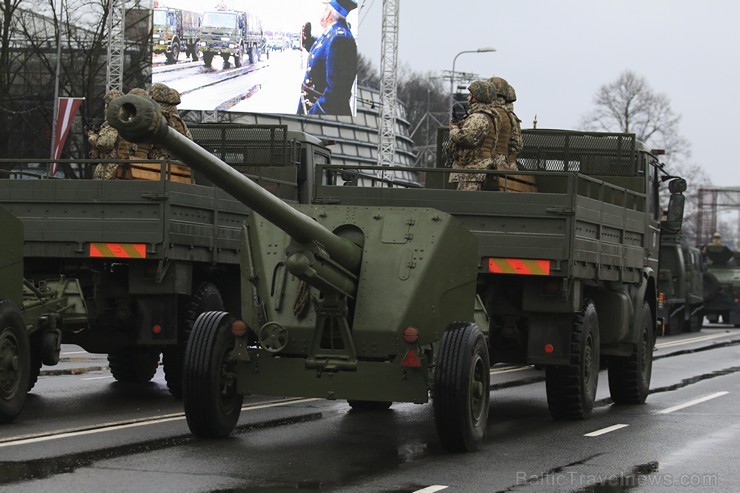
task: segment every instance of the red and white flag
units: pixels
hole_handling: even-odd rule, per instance
[[[56,127],[53,144],[53,151],[52,155],[53,159],[59,159],[74,118],[82,102],[86,98],[74,97],[59,97],[58,101],[56,119]],[[55,176],[57,165],[55,161],[51,167],[50,175]]]

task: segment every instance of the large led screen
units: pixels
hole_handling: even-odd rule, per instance
[[[215,3],[190,0],[173,0],[166,3],[156,0],[153,5],[152,26],[152,83],[163,83],[181,93],[180,109],[264,113],[354,115],[357,66],[357,35],[358,15],[357,2],[350,0],[239,0]]]

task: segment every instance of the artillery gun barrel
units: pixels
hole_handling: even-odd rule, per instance
[[[287,233],[297,242],[302,244],[319,243],[334,261],[352,273],[359,272],[361,261],[362,249],[354,243],[336,235],[308,216],[298,211],[169,126],[163,117],[159,105],[155,102],[135,95],[127,95],[111,101],[106,116],[110,125],[117,129],[121,136],[131,142],[137,143],[146,142],[163,146],[181,160],[206,176],[216,185]]]

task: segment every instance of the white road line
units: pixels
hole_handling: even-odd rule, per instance
[[[628,424],[617,424],[615,425],[598,430],[585,434],[582,436],[591,437],[595,437],[609,433],[629,426]]]
[[[91,380],[108,379],[113,378],[112,374],[108,376],[94,377],[83,378],[80,380],[87,381]]]
[[[704,397],[687,402],[686,403],[670,407],[657,412],[657,414],[666,414],[698,404],[710,400],[723,396],[729,393],[728,391],[722,391]]]
[[[78,351],[74,352],[65,352],[61,353],[61,356],[73,355],[80,354],[89,354],[85,351]]]
[[[7,438],[0,441],[0,448],[36,443],[113,431],[150,425],[156,425],[168,422],[176,421],[185,419],[185,413],[176,413],[172,414],[167,414],[157,419],[141,418],[143,419],[118,422],[106,423],[85,429],[58,430],[41,435],[24,436]],[[246,405],[241,408],[245,411],[251,411],[282,406],[292,404],[305,403],[320,400],[315,398],[289,400],[253,405]]]
[[[412,493],[433,493],[444,490],[448,488],[448,486],[437,485],[433,485],[428,487],[418,490]]]
[[[678,346],[691,343],[704,341],[726,337],[733,335],[733,334],[722,333],[720,334],[715,334],[711,335],[701,336],[678,340],[655,344],[658,349],[671,347]]]
[[[498,369],[494,369],[490,371],[490,374],[500,374],[512,372],[522,371],[527,370],[531,368],[530,366],[526,366],[522,367],[506,368]]]

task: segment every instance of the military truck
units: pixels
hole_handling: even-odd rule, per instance
[[[717,246],[709,244],[703,248],[703,253],[707,260],[707,270],[704,275],[704,306],[702,312],[709,322],[716,323],[720,321],[740,328],[740,251],[734,251],[725,245]]]
[[[41,364],[54,365],[59,362],[61,330],[75,331],[84,329],[86,322],[86,309],[79,284],[75,279],[66,278],[48,279],[35,284],[23,279],[23,227],[22,222],[0,206],[0,223],[3,233],[0,245],[2,256],[0,263],[0,423],[12,422],[20,413],[25,403],[27,392],[33,388],[37,380]]]
[[[229,58],[233,57],[235,67],[241,67],[246,53],[250,64],[254,63],[259,59],[266,40],[264,36],[260,20],[251,13],[228,10],[205,11],[202,20],[198,50],[201,54],[206,67],[211,67],[214,56],[219,55],[223,58],[225,66],[229,63]]]
[[[152,33],[153,53],[158,54],[164,53],[168,64],[177,63],[180,53],[184,52],[194,61],[198,60],[198,51],[197,46],[200,39],[201,14],[194,12],[174,8],[156,7],[153,10],[153,28]]]
[[[658,312],[657,317],[661,327],[658,335],[670,335],[685,332],[698,332],[702,327],[704,317],[702,310],[704,305],[703,282],[703,267],[700,250],[687,244],[679,235],[666,233],[661,236],[660,243],[660,257],[658,283]]]
[[[241,313],[219,310],[205,312],[196,319],[185,356],[184,403],[189,429],[199,437],[228,436],[236,425],[244,394],[345,398],[354,409],[386,409],[394,402],[427,403],[432,396],[437,431],[443,448],[454,451],[476,450],[485,435],[489,408],[490,364],[501,361],[545,366],[548,407],[555,418],[586,418],[594,406],[601,355],[608,358],[610,393],[616,404],[643,403],[648,395],[656,333],[660,171],[658,160],[632,135],[539,130],[527,133],[521,171],[485,171],[497,180],[496,192],[451,191],[446,185],[449,167],[418,169],[426,175],[426,187],[403,189],[380,173],[373,187],[359,187],[357,177],[369,174],[363,167],[314,162],[311,203],[291,206],[271,195],[202,148],[168,128],[154,103],[129,95],[112,102],[107,119],[127,140],[158,142],[253,210],[242,228]],[[665,230],[679,232],[682,219],[685,181],[673,178]],[[537,191],[514,193],[507,184],[516,175],[531,175]]]
[[[180,396],[182,360],[190,331],[197,316],[203,311],[228,309],[240,313],[239,287],[240,229],[250,210],[211,185],[205,176],[194,176],[194,184],[171,180],[175,162],[159,162],[165,171],[155,180],[24,179],[0,179],[0,204],[21,220],[25,228],[25,240],[23,249],[25,278],[37,283],[62,276],[79,280],[88,313],[86,328],[63,331],[63,342],[78,345],[92,353],[107,354],[113,376],[120,381],[136,383],[148,382],[157,370],[161,354],[168,388],[176,396]],[[189,125],[193,137],[231,161],[239,172],[246,173],[278,197],[291,202],[308,201],[309,183],[297,166],[303,153],[328,162],[329,151],[321,147],[319,140],[301,133],[289,132],[286,127],[230,125],[230,132],[240,143],[237,150],[223,143],[223,128],[206,125]],[[271,141],[273,152],[265,157],[264,141]],[[118,161],[122,167],[137,165],[131,161]],[[250,161],[259,161],[259,166],[250,166]]]

